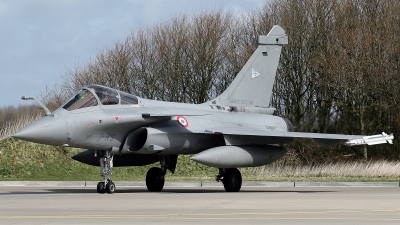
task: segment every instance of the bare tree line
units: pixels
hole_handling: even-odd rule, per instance
[[[285,48],[277,80],[276,87],[288,92],[275,91],[274,104],[282,114],[290,118],[298,130],[324,132],[372,134],[387,131],[396,133],[399,125],[399,114],[397,101],[400,97],[397,86],[399,78],[400,52],[399,31],[400,18],[397,12],[400,8],[400,3],[396,1],[364,0],[344,0],[338,1],[311,0],[307,1],[285,1],[280,3],[284,6],[281,24],[286,28],[290,38],[303,36],[304,38],[291,38],[290,46]],[[341,150],[347,156],[352,155],[367,158],[369,152],[375,159],[384,156],[399,159],[399,152],[395,146],[387,146],[361,147],[350,153],[348,148]],[[306,158],[316,158],[315,152],[306,150],[299,154]],[[304,13],[292,13],[302,9]],[[296,152],[303,147],[295,146]]]
[[[265,35],[276,23],[283,27],[289,37],[289,44],[283,48],[271,102],[271,106],[276,108],[278,114],[292,121],[297,131],[356,134],[372,135],[383,131],[398,133],[400,125],[399,104],[400,28],[400,2],[396,0],[276,0],[266,2],[262,8],[244,13],[238,16],[221,10],[206,10],[190,16],[182,14],[164,22],[132,32],[125,40],[116,42],[113,46],[99,51],[94,60],[70,68],[64,75],[64,82],[61,87],[62,92],[52,93],[46,102],[56,105],[63,101],[63,97],[80,87],[91,83],[105,85],[146,98],[169,101],[195,103],[202,103],[222,93],[235,77],[257,46],[257,35]],[[311,141],[297,141],[289,146],[289,154],[305,163],[318,163],[328,161],[369,158],[399,160],[400,156],[397,144],[348,148],[343,146],[322,147]]]

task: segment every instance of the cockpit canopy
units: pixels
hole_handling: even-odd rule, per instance
[[[136,96],[120,91],[108,87],[97,85],[87,85],[73,95],[67,102],[62,105],[62,109],[63,108],[69,111],[88,107],[92,107],[100,105],[127,105],[138,104],[138,100]]]

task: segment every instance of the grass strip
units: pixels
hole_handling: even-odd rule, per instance
[[[56,147],[32,143],[12,138],[8,138],[0,141],[0,180],[8,181],[96,181],[101,179],[99,173],[101,168],[80,163],[70,157],[84,150],[80,149]],[[313,166],[296,164],[295,162],[282,159],[274,163],[261,167],[247,168],[240,168],[244,181],[283,181],[298,182],[302,181],[319,182],[396,182],[400,180],[400,162],[376,161],[335,163]],[[178,164],[176,169],[175,174],[167,173],[166,180],[171,181],[214,181],[214,177],[218,172],[217,168],[208,167],[191,161],[189,155],[181,155],[178,160]],[[144,180],[148,169],[155,166],[159,168],[159,163],[140,167],[123,167],[113,168],[112,180],[116,181],[140,181]]]

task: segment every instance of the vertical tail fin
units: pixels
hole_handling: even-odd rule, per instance
[[[275,25],[266,36],[259,36],[258,39],[259,46],[244,66],[228,88],[218,97],[204,104],[212,104],[228,106],[255,107],[268,107],[269,105],[273,86],[281,52],[282,46],[288,43],[288,39],[283,29],[279,26]]]

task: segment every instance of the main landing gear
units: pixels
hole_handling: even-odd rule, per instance
[[[154,167],[150,168],[147,173],[146,176],[146,183],[147,189],[151,192],[159,192],[163,189],[165,181],[165,177],[167,170],[170,170],[173,174],[174,172],[176,167],[178,155],[164,155],[163,159],[160,161],[161,167],[162,168]]]
[[[109,179],[111,174],[111,170],[113,166],[113,155],[109,155],[109,151],[104,151],[104,154],[102,158],[100,158],[100,164],[101,168],[100,175],[104,178],[104,182],[99,182],[97,185],[97,192],[101,194],[107,193],[110,194],[114,193],[115,189],[115,184]]]
[[[163,189],[165,181],[165,177],[167,170],[170,170],[173,174],[176,167],[178,155],[165,155],[160,162],[162,168],[154,167],[149,169],[146,175],[146,183],[147,189],[151,192],[159,192]],[[110,155],[110,151],[103,151],[103,157],[100,158],[100,162],[101,170],[100,174],[104,179],[104,181],[98,183],[97,188],[97,192],[102,194],[106,192],[110,194],[114,193],[115,189],[115,184],[109,179],[111,174],[111,170],[113,166],[113,155]],[[236,192],[240,191],[242,183],[242,177],[240,171],[236,168],[219,168],[219,174],[215,177],[216,181],[220,181],[223,183],[224,187],[227,192]]]
[[[165,177],[166,171],[162,172],[164,171],[160,168],[156,167],[153,167],[149,169],[146,175],[146,183],[147,189],[151,192],[159,192],[163,189],[165,181]]]
[[[242,177],[240,171],[236,168],[219,168],[219,173],[216,177],[216,181],[218,182],[220,181],[223,183],[224,187],[227,192],[237,192],[241,189],[242,181]]]

